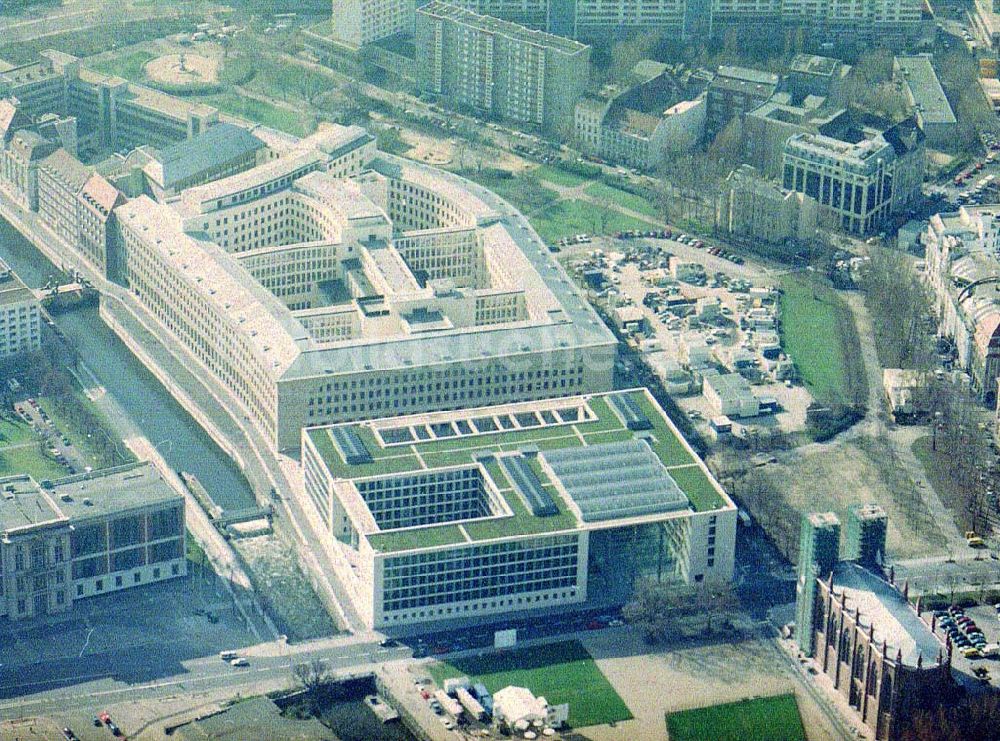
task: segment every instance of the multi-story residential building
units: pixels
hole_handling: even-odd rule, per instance
[[[893,64],[897,79],[901,79],[907,98],[915,113],[916,120],[924,131],[930,145],[936,147],[946,146],[955,137],[958,127],[957,120],[931,62],[931,56],[927,54],[910,56],[897,56]]]
[[[706,108],[704,96],[693,100],[682,100],[680,87],[666,71],[665,65],[642,60],[632,72],[638,84],[624,89],[613,86],[596,94],[583,96],[574,108],[574,137],[583,152],[614,163],[651,170],[660,165],[668,155],[692,150],[703,138]]]
[[[810,54],[797,54],[789,64],[786,84],[788,92],[798,101],[808,96],[830,97],[839,94],[843,82],[851,70],[851,66],[838,59]]]
[[[41,345],[40,305],[35,295],[5,263],[0,259],[0,360],[39,349]]]
[[[788,242],[806,242],[814,237],[819,223],[819,210],[816,200],[804,194],[782,188],[777,184],[760,176],[751,165],[743,165],[729,174],[718,202],[716,224],[718,229],[737,238],[750,239],[770,244],[780,244]]]
[[[413,33],[414,9],[424,0],[332,0],[332,21],[333,39],[344,46],[355,49],[401,33]]]
[[[7,145],[0,152],[0,185],[20,207],[29,210],[38,210],[38,171],[40,163],[57,149],[57,145],[43,138],[32,129],[22,129],[14,134]]]
[[[25,475],[0,478],[0,614],[14,620],[69,611],[75,600],[186,575],[184,509],[184,498],[167,485],[150,463],[135,464],[39,483]]]
[[[809,39],[869,42],[874,40],[899,42],[913,36],[920,28],[923,6],[920,0],[876,0],[870,3],[818,3],[807,0],[454,0],[455,4],[476,12],[507,19],[567,37],[591,38],[623,30],[654,30],[674,33],[683,38],[721,36],[731,29],[742,33],[801,28]],[[341,21],[345,28],[357,22],[358,12],[346,12]],[[395,0],[393,9],[405,13],[405,0]],[[343,3],[338,0],[335,4],[334,17]],[[393,17],[391,13],[383,13],[384,18]]]
[[[303,479],[316,533],[324,539],[356,607],[369,627],[391,627],[427,621],[486,616],[584,602],[592,592],[627,594],[640,576],[690,583],[729,581],[734,567],[736,507],[646,389],[388,418],[303,430],[302,439]]]
[[[115,209],[126,201],[124,195],[101,175],[95,173],[87,181],[77,196],[78,249],[81,256],[101,273],[117,280],[121,272],[120,255],[116,255],[114,250],[116,230],[115,225]]]
[[[853,508],[847,536],[847,560],[839,557],[839,520],[834,513],[815,513],[804,516],[800,554],[796,632],[800,648],[830,680],[834,689],[857,714],[875,739],[890,741],[898,738],[916,711],[933,709],[952,695],[955,688],[951,673],[951,651],[934,635],[934,622],[924,623],[906,597],[885,576],[875,558],[885,552],[885,514],[880,507]]]
[[[1000,245],[1000,226],[992,209],[962,208],[958,212],[937,214],[931,218],[923,236],[926,254],[926,279],[934,294],[934,310],[938,319],[938,335],[951,340],[954,346],[956,366],[970,374],[973,387],[980,399],[991,407],[996,403],[997,381],[1000,376],[1000,287],[996,279],[1000,272],[997,250]]]
[[[720,132],[730,121],[755,108],[771,98],[777,89],[780,81],[779,76],[773,73],[741,67],[724,65],[719,67],[717,74],[707,88],[706,105],[705,136],[710,139]]]
[[[795,134],[784,144],[782,184],[784,188],[805,194],[815,199],[827,214],[835,218],[843,230],[858,234],[868,234],[879,231],[891,216],[902,213],[919,198],[926,158],[923,133],[912,118],[886,130],[880,134],[872,130],[856,132],[854,137],[839,139],[820,134]]]
[[[480,114],[550,129],[571,126],[574,105],[588,84],[590,48],[577,42],[463,9],[455,5],[435,0],[417,10],[415,39],[418,80],[421,89],[437,95],[451,107],[472,109]]]

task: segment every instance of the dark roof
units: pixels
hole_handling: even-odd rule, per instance
[[[221,123],[211,127],[199,135],[167,147],[155,153],[154,157],[163,167],[163,188],[169,188],[200,173],[238,158],[248,153],[264,148],[264,143],[245,128],[226,123]]]
[[[883,132],[883,136],[893,148],[896,154],[901,156],[918,148],[925,140],[925,135],[915,117],[910,117],[887,129]]]

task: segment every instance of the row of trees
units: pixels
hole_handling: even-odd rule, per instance
[[[954,705],[943,705],[934,711],[917,711],[908,719],[899,735],[900,741],[991,741],[997,738],[997,729],[1000,725],[1000,696],[995,693],[983,694],[966,697]]]
[[[928,332],[929,312],[932,299],[929,291],[912,269],[905,254],[893,249],[876,247],[869,251],[870,260],[859,278],[872,321],[880,360],[883,367],[927,370],[934,367],[935,361],[933,336]]]
[[[716,583],[704,582],[690,586],[671,582],[661,582],[654,579],[646,579],[638,582],[631,601],[624,606],[622,613],[625,620],[639,629],[647,643],[657,643],[665,640],[672,635],[678,635],[681,623],[699,622],[705,633],[710,633],[738,610],[739,604],[731,583]]]

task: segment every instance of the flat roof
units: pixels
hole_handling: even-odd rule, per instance
[[[463,465],[482,464],[514,514],[461,525],[446,523],[397,531],[369,532],[365,535],[375,551],[389,552],[533,534],[617,526],[658,520],[734,506],[697,455],[645,388],[451,411],[428,413],[310,428],[304,431],[336,481],[350,482],[368,477],[423,472]],[[628,511],[626,502],[620,501],[617,515],[600,516],[589,522],[572,494],[584,495],[587,481],[570,475],[561,461],[555,468],[550,462],[568,457],[560,451],[592,447],[595,455],[619,451],[646,472],[648,478],[671,496],[661,498],[665,506],[648,511]],[[549,495],[559,512],[545,516],[534,516],[497,457],[524,455],[545,494]],[[631,431],[609,401],[615,393],[630,397],[652,424],[649,430]],[[337,428],[352,429],[372,461],[349,464],[331,434]]]
[[[9,532],[18,528],[86,520],[97,517],[105,517],[138,508],[170,503],[183,503],[183,497],[166,483],[155,467],[146,461],[40,483],[25,475],[0,478],[0,532]]]
[[[10,305],[36,299],[35,295],[2,259],[0,259],[0,306]]]
[[[748,381],[744,377],[737,373],[727,373],[725,374],[706,375],[703,380],[721,397],[728,399],[749,399],[754,397],[752,389]]]
[[[874,644],[887,643],[887,656],[892,659],[899,650],[906,665],[914,666],[920,656],[927,666],[932,664],[944,647],[901,594],[883,579],[856,563],[843,561],[836,566],[833,576],[834,594],[846,594],[846,612],[860,611],[860,621],[864,627],[874,626]]]
[[[832,76],[844,64],[840,59],[808,54],[797,54],[790,63],[789,70],[799,73],[805,73],[820,76]]]
[[[553,49],[566,54],[577,54],[590,47],[574,40],[541,31],[531,29],[515,23],[486,15],[481,15],[470,10],[438,0],[433,1],[417,9],[417,13],[457,22],[493,34],[501,34],[515,40]]]
[[[896,56],[896,63],[901,70],[907,87],[916,107],[925,123],[946,124],[956,123],[956,118],[935,71],[929,55],[917,55],[913,56]]]
[[[426,334],[366,336],[331,347],[313,348],[303,351],[283,376],[284,380],[378,369],[398,369],[431,364],[481,360],[530,352],[615,345],[614,337],[522,214],[490,190],[454,174],[380,152],[372,163],[378,172],[426,187],[468,210],[487,247],[516,250],[525,260],[525,270],[518,274],[519,286],[524,288],[533,305],[541,306],[545,316],[531,323],[505,324],[449,329]]]

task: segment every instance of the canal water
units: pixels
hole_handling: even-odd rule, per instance
[[[256,500],[248,483],[234,463],[100,319],[96,306],[70,311],[54,317],[56,324],[75,346],[82,360],[142,432],[157,448],[171,467],[195,474],[217,504],[226,509],[238,509],[256,506]],[[57,270],[41,253],[9,223],[0,218],[0,256],[31,288],[40,288]]]

